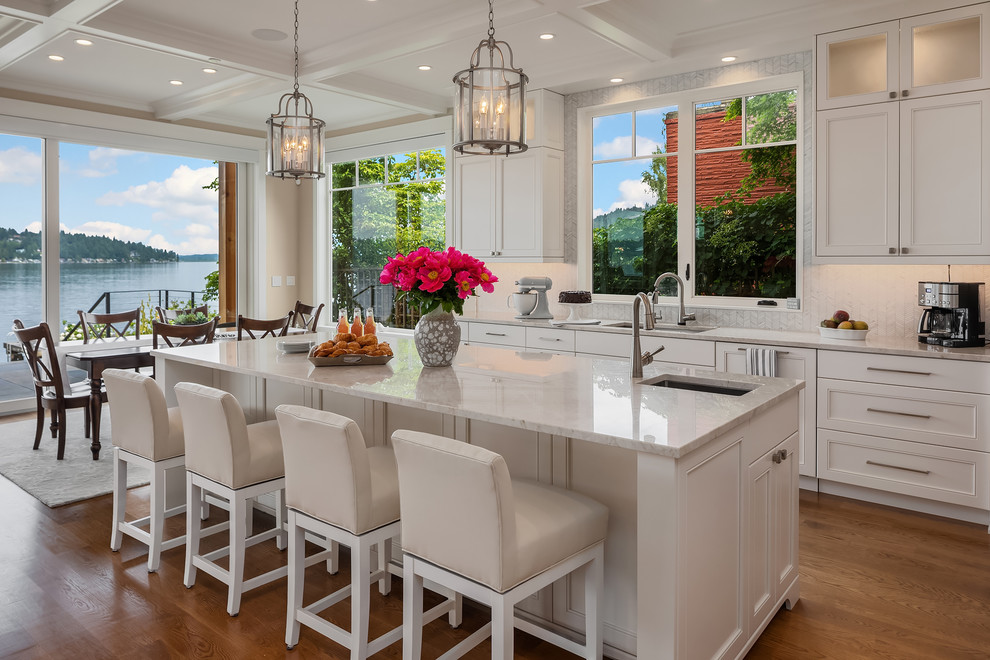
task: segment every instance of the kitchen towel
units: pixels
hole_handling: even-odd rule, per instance
[[[746,351],[746,374],[760,376],[775,377],[777,368],[777,350],[768,348],[759,348],[749,347],[745,349]]]

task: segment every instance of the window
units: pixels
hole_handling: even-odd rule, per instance
[[[589,223],[582,256],[581,275],[595,295],[628,295],[653,289],[655,279],[664,272],[678,273],[686,282],[686,296],[692,304],[752,305],[754,299],[781,299],[798,295],[797,257],[800,239],[797,224],[801,76],[786,76],[775,80],[717,89],[702,89],[673,96],[579,110],[580,153],[590,154],[590,162],[579,163],[579,181],[590,179],[591,199],[582,199],[586,212],[578,211]],[[668,278],[661,285],[662,295],[675,295],[677,282]]]
[[[373,309],[376,318],[389,326],[411,328],[418,319],[418,310],[409,309],[395,300],[394,286],[379,284],[379,277],[387,257],[423,246],[436,250],[445,248],[446,241],[446,152],[443,147],[331,163],[330,197],[332,261],[331,286],[334,311],[350,313],[354,308]]]

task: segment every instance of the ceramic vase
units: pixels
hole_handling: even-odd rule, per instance
[[[458,350],[461,336],[461,329],[454,319],[453,313],[437,308],[421,317],[414,328],[414,342],[423,365],[427,367],[441,367],[450,366]]]

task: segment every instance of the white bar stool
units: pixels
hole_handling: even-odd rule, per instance
[[[504,459],[498,454],[466,443],[426,433],[398,429],[391,438],[398,466],[403,527],[404,619],[403,660],[420,660],[422,643],[423,579],[428,579],[491,607],[492,620],[441,657],[458,658],[490,635],[493,660],[512,660],[514,626],[589,660],[603,658],[601,605],[603,586],[604,542],[609,511],[600,503],[571,491],[525,480],[511,480]],[[585,567],[585,605],[586,637],[584,645],[513,616],[515,604],[581,567]]]
[[[401,625],[369,641],[370,585],[377,580],[380,594],[388,595],[391,585],[390,563],[392,539],[400,535],[398,478],[393,450],[387,447],[367,448],[361,431],[353,420],[333,413],[294,405],[280,405],[275,409],[283,443],[289,527],[289,567],[286,645],[290,650],[298,643],[301,623],[349,649],[351,660],[363,660],[401,639],[403,629]],[[326,556],[330,549],[305,559],[305,532],[321,536],[329,541],[343,544],[351,548],[351,584],[304,607],[303,602],[305,563]],[[319,616],[320,612],[349,597],[351,601],[351,628],[349,632]],[[449,611],[452,625],[460,624],[460,599],[444,600],[426,615],[430,621]],[[377,567],[371,567],[371,548],[378,546]]]
[[[248,425],[241,407],[234,396],[221,390],[193,383],[181,382],[174,387],[185,429],[187,492],[186,502],[201,501],[204,491],[229,502],[229,529],[229,545],[204,555],[199,553],[200,536],[218,529],[202,530],[200,518],[187,510],[187,537],[184,584],[188,588],[194,586],[198,568],[228,585],[227,611],[230,616],[238,615],[242,593],[269,583],[287,575],[287,567],[282,566],[244,581],[245,549],[275,537],[279,549],[285,549],[286,535],[284,528],[284,471],[281,440],[277,423],[273,420]],[[276,493],[276,525],[272,528],[252,536],[253,499],[269,493]],[[228,569],[223,569],[215,560],[229,555]]]
[[[165,471],[183,466],[185,461],[183,429],[179,408],[168,408],[163,392],[153,378],[136,372],[109,368],[102,373],[109,399],[113,450],[113,503],[111,549],[119,552],[125,533],[148,546],[148,572],[155,572],[159,569],[161,552],[185,544],[185,535],[163,541],[165,519],[185,512],[185,504],[165,510]],[[150,515],[129,522],[125,520],[126,508],[127,474],[129,464],[150,470]]]

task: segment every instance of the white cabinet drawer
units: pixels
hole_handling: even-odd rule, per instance
[[[988,396],[981,395],[827,379],[819,378],[818,383],[818,426],[827,428],[980,451],[990,451],[990,425],[988,421]]]
[[[903,356],[819,350],[818,373],[819,377],[958,391],[990,394],[990,364],[985,363],[933,358],[919,358]]]
[[[548,328],[525,328],[525,345],[527,349],[540,350],[547,350],[555,352],[573,352],[575,348],[575,330]]]
[[[824,479],[981,509],[990,508],[990,457],[983,453],[821,429],[818,436],[818,476]]]
[[[662,345],[665,349],[654,357],[655,362],[666,362],[678,364],[688,364],[715,368],[715,341],[691,340],[667,337],[653,337],[641,336],[641,347],[644,352],[652,352]]]
[[[490,323],[471,323],[470,328],[469,341],[475,343],[482,343],[506,346],[525,347],[525,327],[514,325],[506,325]]]
[[[629,359],[631,355],[631,335],[621,333],[578,330],[575,337],[575,349],[578,353],[582,353],[603,356],[609,356]]]

